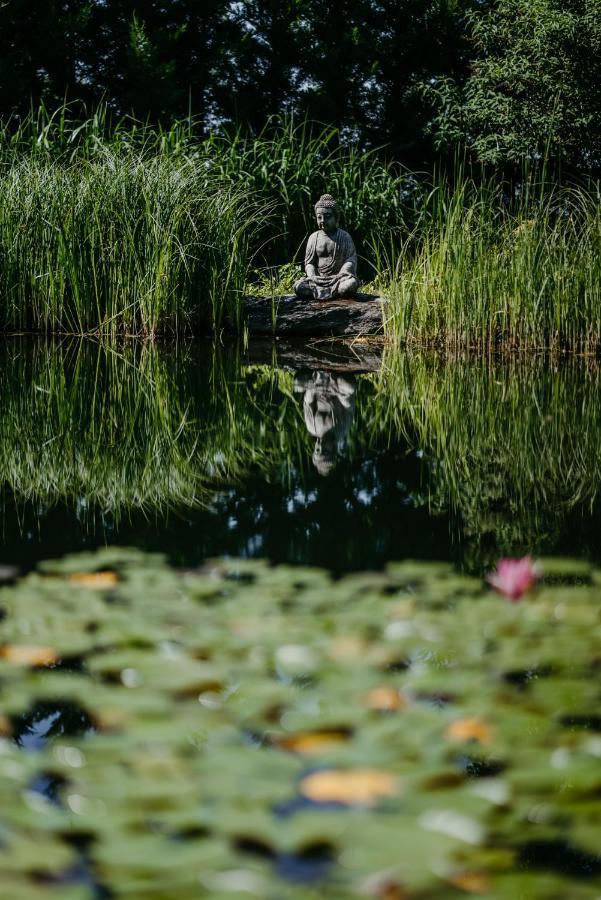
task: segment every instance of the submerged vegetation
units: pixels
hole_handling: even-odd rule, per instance
[[[542,561],[549,580],[515,604],[487,590],[480,580],[459,576],[443,564],[391,563],[386,573],[354,575],[335,582],[321,570],[231,560],[184,574],[168,568],[159,557],[111,549],[53,562],[1,592],[0,669],[2,676],[0,795],[2,802],[1,877],[10,900],[88,900],[100,896],[150,900],[247,897],[305,900],[325,895],[338,900],[361,896],[448,900],[464,897],[594,900],[598,895],[599,771],[598,663],[600,572],[570,561]]]
[[[51,116],[42,109],[14,131],[5,126],[0,136],[0,284],[3,330],[124,333],[193,332],[219,329],[227,320],[238,324],[240,296],[245,289],[289,290],[306,235],[312,227],[312,203],[325,188],[340,196],[345,209],[345,224],[357,238],[362,274],[390,297],[387,331],[396,342],[460,345],[594,348],[601,342],[601,218],[598,188],[593,184],[559,188],[548,184],[541,168],[507,183],[459,166],[451,181],[442,173],[433,178],[411,174],[378,154],[342,144],[337,130],[275,119],[261,134],[216,132],[207,138],[197,138],[193,122],[180,123],[163,132],[126,119],[111,126],[102,109],[86,122],[71,120],[67,106]]]

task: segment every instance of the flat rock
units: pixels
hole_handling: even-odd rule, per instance
[[[376,295],[358,293],[355,298],[313,301],[298,298],[293,295],[286,295],[269,297],[247,296],[243,297],[243,310],[244,320],[251,334],[322,336],[338,336],[377,335],[383,332],[382,307],[385,299]]]

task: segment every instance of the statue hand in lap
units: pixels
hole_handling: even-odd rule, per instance
[[[355,247],[350,234],[338,227],[340,211],[337,203],[331,195],[325,194],[320,197],[315,206],[316,219],[319,230],[313,233],[308,239],[305,257],[305,276],[297,281],[294,287],[297,297],[309,299],[332,299],[353,296],[360,285],[356,275],[357,259]]]

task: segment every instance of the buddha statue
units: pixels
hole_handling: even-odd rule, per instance
[[[305,276],[296,282],[294,288],[297,296],[304,299],[323,300],[350,297],[355,294],[359,286],[359,282],[356,276],[357,258],[355,247],[350,234],[338,227],[340,212],[339,206],[331,195],[323,194],[315,205],[315,214],[319,230],[311,234],[307,243],[305,258]]]

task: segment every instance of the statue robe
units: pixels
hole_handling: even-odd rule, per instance
[[[305,272],[307,265],[313,265],[317,267],[319,277],[329,277],[338,275],[342,266],[348,262],[352,262],[352,274],[356,274],[357,264],[357,256],[355,246],[350,234],[342,229],[337,228],[334,255],[327,261],[322,259],[318,260],[316,250],[319,231],[312,233],[308,239],[305,256]]]
[[[307,248],[305,252],[305,274],[309,266],[316,268],[317,275],[304,275],[294,286],[294,293],[300,297],[312,297],[316,300],[328,300],[333,297],[350,296],[359,284],[357,280],[357,252],[352,238],[348,232],[337,227],[335,237],[332,241],[334,248],[331,257],[321,257],[317,255],[318,240],[324,235],[322,231],[314,231],[307,242]],[[347,271],[339,271],[346,263]]]

